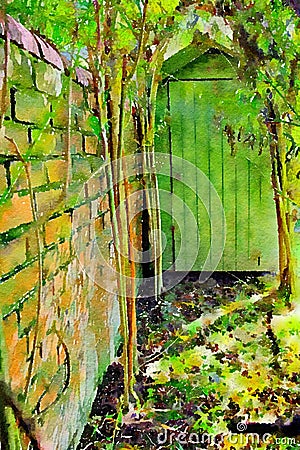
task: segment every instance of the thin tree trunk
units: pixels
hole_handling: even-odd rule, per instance
[[[278,230],[279,260],[280,290],[289,298],[293,292],[294,288],[293,263],[290,230],[288,205],[287,203],[286,186],[285,161],[283,160],[284,150],[283,146],[281,124],[273,123],[269,125],[273,140],[270,145],[271,170],[271,178],[274,195]]]
[[[109,199],[111,220],[113,237],[115,252],[117,263],[117,270],[120,274],[117,281],[119,289],[119,302],[121,326],[121,332],[123,339],[123,350],[124,386],[124,392],[123,405],[125,409],[129,406],[129,378],[128,355],[129,330],[128,327],[128,316],[126,294],[126,285],[124,281],[124,259],[122,256],[123,243],[122,224],[118,209],[120,202],[119,182],[115,182],[118,180],[117,143],[118,141],[116,128],[113,116],[114,112],[112,98],[108,93],[107,104],[107,116],[109,129],[108,132],[108,156],[111,164],[108,169],[109,173]],[[109,86],[109,81],[106,77],[106,89],[108,92]]]
[[[120,224],[120,233],[128,238],[123,240],[123,245],[121,249],[122,255],[127,255],[128,259],[124,257],[123,271],[122,275],[129,276],[130,280],[127,288],[126,297],[128,328],[128,348],[127,352],[128,358],[128,384],[129,394],[134,394],[135,373],[137,365],[137,359],[136,361],[137,352],[136,348],[137,344],[136,309],[136,295],[137,291],[136,280],[136,271],[134,259],[132,252],[132,245],[134,237],[132,221],[130,223],[130,210],[129,195],[130,197],[129,183],[127,177],[125,163],[123,159],[124,129],[125,107],[125,103],[127,92],[127,56],[123,57],[122,71],[121,88],[119,108],[119,126],[118,139],[117,162],[117,172],[119,182],[118,186],[120,198],[120,202],[123,201],[125,205],[125,218],[121,217]]]
[[[105,155],[111,164],[108,170],[108,177],[111,188],[109,195],[114,244],[119,275],[119,297],[121,321],[121,331],[124,342],[123,362],[124,366],[124,406],[128,406],[130,392],[133,394],[134,377],[137,366],[137,350],[136,299],[137,290],[136,281],[136,265],[132,252],[132,245],[134,238],[134,225],[130,223],[131,213],[131,206],[128,200],[130,193],[130,188],[122,156],[128,154],[124,150],[124,135],[125,103],[128,97],[128,90],[134,82],[133,77],[137,74],[137,70],[145,49],[145,44],[148,38],[148,31],[146,25],[148,4],[148,0],[143,1],[143,9],[134,62],[128,70],[129,55],[124,55],[122,68],[118,65],[118,61],[112,53],[111,31],[114,27],[116,15],[109,1],[105,4],[105,19],[101,25],[100,20],[100,5],[99,0],[93,0],[96,26],[96,49],[89,48],[89,62],[93,78],[94,95],[96,100],[95,115],[99,120],[102,144],[105,149]],[[153,229],[159,229],[160,225],[158,198],[150,198],[149,187],[157,187],[154,177],[149,174],[145,193],[148,197],[147,206],[149,214],[154,207],[151,220]],[[162,272],[159,257],[160,240],[158,238],[153,244],[155,274]],[[101,93],[102,101],[100,106],[99,95],[100,66],[109,67],[110,73],[105,75],[104,86]],[[147,166],[153,162],[153,143],[146,149],[144,139],[141,143],[145,151],[144,155],[148,160]],[[149,124],[144,116],[146,129],[153,126],[152,108],[145,109],[145,114],[149,114]],[[102,128],[107,121],[105,141]],[[104,114],[103,104],[107,105],[104,120],[100,113]],[[159,287],[155,286],[155,292],[159,292]],[[120,80],[119,75],[121,75],[121,85],[117,85]],[[150,133],[153,142],[153,129]],[[126,208],[121,208],[123,201]],[[149,133],[145,131],[144,136]]]
[[[161,219],[160,208],[159,189],[157,179],[157,173],[152,173],[152,185],[154,190],[153,205],[155,209],[154,225],[157,231],[155,245],[156,249],[155,268],[155,294],[156,298],[160,294],[162,286],[162,258],[161,235]],[[151,84],[148,107],[148,126],[147,139],[151,145],[150,149],[150,160],[151,166],[155,166],[154,139],[155,116],[156,112],[156,100],[159,81],[157,75],[158,67],[153,69]]]

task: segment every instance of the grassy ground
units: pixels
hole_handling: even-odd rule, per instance
[[[140,372],[137,377],[136,390],[140,405],[134,407],[122,418],[118,416],[118,400],[122,392],[122,367],[116,363],[110,367],[96,398],[89,423],[86,428],[79,448],[94,449],[168,449],[241,449],[298,449],[300,395],[300,342],[299,338],[300,320],[277,295],[274,286],[274,279],[266,279],[225,285],[210,280],[205,286],[196,282],[185,283],[162,295],[156,305],[143,302],[139,305],[139,338]]]

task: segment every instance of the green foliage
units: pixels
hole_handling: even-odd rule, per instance
[[[46,2],[39,0],[30,0],[26,1],[22,0],[14,0],[8,5],[7,12],[10,14],[16,19],[21,21],[26,27],[38,30],[59,45],[67,45],[71,36],[70,30],[74,29],[75,19],[75,14],[74,5],[69,1],[52,0]]]
[[[270,2],[266,0],[238,2],[181,2],[174,0],[150,0],[149,4],[136,1],[111,1],[109,9],[107,2],[99,2],[99,17],[92,1],[82,0],[75,2],[64,0],[13,0],[8,4],[7,11],[26,26],[38,30],[56,43],[59,48],[72,55],[76,53],[82,64],[87,65],[100,78],[104,75],[110,77],[106,92],[101,91],[101,113],[107,106],[112,94],[122,113],[136,102],[143,108],[147,105],[147,87],[153,81],[149,75],[157,62],[153,55],[159,54],[161,46],[178,32],[185,33],[188,27],[193,28],[200,18],[202,22],[198,29],[207,31],[214,40],[235,50],[240,61],[239,76],[251,90],[241,89],[237,94],[240,99],[239,119],[226,130],[228,139],[234,145],[234,137],[240,133],[244,142],[260,151],[268,146],[273,138],[268,127],[270,123],[285,123],[284,151],[289,156],[288,175],[295,184],[290,199],[296,204],[300,204],[299,187],[296,183],[298,171],[296,147],[300,146],[299,121],[300,113],[297,101],[299,94],[299,46],[300,34],[299,19],[293,10],[278,1]],[[299,371],[297,338],[299,326],[292,321],[282,328],[277,317],[278,334],[276,339],[266,316],[274,307],[274,298],[263,293],[240,291],[233,302],[218,297],[217,304],[210,305],[199,291],[176,306],[177,295],[169,296],[164,305],[164,319],[161,330],[152,330],[147,346],[159,349],[154,361],[146,364],[146,373],[151,383],[146,406],[157,420],[164,422],[185,418],[190,429],[219,433],[226,429],[226,423],[234,417],[250,417],[252,421],[272,419],[292,415],[291,399],[296,405],[299,401],[298,375]],[[107,110],[102,121],[91,119],[90,125],[95,134],[110,133]],[[124,58],[126,63],[127,89],[125,96],[130,105],[119,103]],[[257,124],[243,114],[243,104],[251,102],[254,116],[258,118]],[[270,103],[274,108],[274,116],[270,117]],[[226,19],[210,21],[215,15]],[[92,56],[87,57],[87,50],[91,51]]]
[[[285,315],[281,315],[284,311],[284,305],[274,318],[279,353],[274,352],[274,343],[271,337],[267,311],[273,310],[275,300],[272,290],[259,290],[253,286],[237,287],[234,301],[219,297],[218,304],[210,306],[200,290],[194,288],[192,295],[182,295],[181,291],[183,287],[179,286],[162,300],[163,321],[160,328],[150,334],[148,344],[152,348],[158,345],[163,349],[153,362],[146,365],[145,372],[153,384],[148,390],[148,398],[145,408],[154,411],[150,416],[167,425],[172,420],[184,418],[190,429],[215,434],[224,433],[229,422],[235,417],[241,420],[247,417],[250,422],[274,421],[280,417],[290,417],[293,413],[293,403],[298,401],[300,393],[298,383],[295,377],[299,372],[297,355],[299,351],[295,338],[299,330],[299,323],[291,317],[289,323],[283,322]],[[174,322],[174,310],[179,315]],[[200,317],[194,318],[201,309],[202,313]],[[159,412],[155,412],[159,405]]]

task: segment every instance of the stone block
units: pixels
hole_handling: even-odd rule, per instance
[[[15,109],[15,114],[13,114],[13,119],[29,124],[37,124],[44,128],[49,121],[50,117],[50,107],[45,94],[31,90],[25,91],[16,91],[14,95]]]
[[[32,88],[33,84],[32,71],[32,63],[30,57],[24,53],[25,52],[14,45],[11,45],[11,53],[10,53],[12,65],[12,74],[10,78],[10,82],[15,86],[19,86],[23,88],[21,89],[28,88]]]
[[[69,185],[66,197],[66,204],[69,208],[73,208],[77,205],[79,200],[77,200],[82,198],[81,192],[82,188],[82,184],[81,182],[72,180],[71,184]]]
[[[88,105],[90,110],[92,110],[95,106],[96,104],[95,97],[93,92],[89,92],[87,96]]]
[[[58,245],[58,251],[60,260],[60,264],[66,264],[70,258],[70,245],[69,240],[66,240],[66,241]]]
[[[31,180],[32,186],[33,188],[47,184],[48,180],[47,178],[47,174],[45,168],[45,163],[40,161],[36,161],[34,159],[31,163]]]
[[[10,164],[10,169],[11,183],[13,191],[15,192],[23,189],[27,189],[28,187],[27,179],[25,170],[24,165],[23,163],[19,161],[15,161]]]
[[[86,159],[82,158],[74,158],[72,162],[72,179],[75,181],[81,181],[83,182],[90,178],[91,174],[91,168],[89,163]]]
[[[36,86],[39,91],[44,92],[52,96],[57,97],[61,94],[62,90],[62,73],[61,71],[42,61],[37,61],[34,66],[35,72],[35,82]]]
[[[12,362],[12,353],[15,347],[18,342],[18,327],[17,322],[16,315],[13,314],[6,318],[2,323],[2,329],[4,340],[3,344],[5,349],[7,349],[7,355],[10,362],[11,364]],[[11,373],[12,377],[16,377],[16,374],[22,373],[19,371]],[[22,354],[21,352],[20,358],[22,361]]]
[[[26,259],[26,252],[25,239],[23,235],[22,237],[14,240],[10,242],[6,245],[0,249],[0,276],[9,272],[15,268],[18,265],[22,264]]]
[[[53,99],[51,105],[52,105],[53,125],[55,127],[61,128],[69,126],[68,125],[68,103],[65,97],[66,96],[60,96],[59,98],[55,99]]]
[[[45,275],[48,278],[55,273],[60,264],[60,260],[58,251],[57,249],[53,249],[46,254],[44,258],[44,262],[43,266]]]
[[[98,218],[94,220],[93,224],[95,231],[96,236],[101,236],[101,234],[104,228],[104,217],[98,217]]]
[[[18,340],[18,327],[17,318],[15,314],[10,314],[9,316],[5,317],[5,318],[2,323],[2,328],[1,332],[3,332],[4,342],[5,348],[7,352],[8,359],[10,359],[12,351]],[[6,310],[7,312],[7,307]]]
[[[86,109],[83,108],[77,109],[76,124],[79,128],[82,131],[89,132],[93,132],[92,124],[93,120],[93,115]]]
[[[86,107],[86,101],[85,101],[83,88],[78,84],[74,82],[72,84],[71,100],[71,104],[81,108],[84,106]]]
[[[12,77],[13,69],[13,63],[11,58],[9,58],[8,65],[8,77],[9,79]],[[4,61],[5,57],[5,52],[3,42],[3,40],[0,44],[0,60],[3,61]],[[0,90],[2,90],[3,82],[5,74],[5,73],[3,68],[1,64],[0,73]]]
[[[67,141],[66,137],[66,133],[63,131],[61,132],[57,132],[56,135],[56,143],[55,154],[60,155],[61,155],[65,154],[66,150]]]
[[[12,144],[8,142],[6,138],[5,139],[6,133],[5,127],[4,124],[0,131],[0,154],[3,155],[11,154],[14,150],[14,148]],[[0,94],[1,96],[1,91]]]
[[[99,174],[102,172],[106,173],[105,172],[104,166],[101,172],[100,168],[101,169],[102,167],[104,162],[104,158],[101,157],[101,158],[98,157],[93,155],[92,157],[88,157],[89,161],[91,165],[91,170],[93,173],[97,173]]]
[[[18,194],[14,194],[13,197],[8,199],[5,204],[0,206],[0,233],[7,231],[12,228],[14,228],[22,224],[30,223],[33,219],[29,195],[20,197]]]
[[[28,363],[29,351],[27,343],[27,338],[18,339],[18,331],[10,327],[9,326],[8,330],[6,324],[4,328],[4,333],[6,344],[6,348],[8,348],[8,359],[10,363],[8,369],[8,374],[10,381],[10,385],[11,389],[15,392],[24,392],[26,376],[26,368]],[[14,315],[7,320],[10,321],[14,321],[16,326],[16,319]],[[10,341],[13,345],[8,345]]]
[[[104,193],[108,191],[108,180],[104,169],[100,171],[99,170],[99,175],[98,180],[99,178],[100,189],[101,195],[103,198]]]
[[[20,324],[19,335],[23,335],[26,334],[33,325],[35,323],[36,317],[37,299],[37,295],[36,295],[31,298],[30,298],[23,304],[21,309],[20,312]]]
[[[0,195],[2,195],[6,189],[7,188],[6,171],[3,165],[0,165]]]
[[[76,223],[77,229],[83,225],[87,226],[86,225],[90,222],[90,211],[89,204],[84,204],[82,205],[76,209]]]
[[[72,126],[78,127],[82,130],[88,131],[92,131],[89,121],[91,114],[89,108],[87,99],[84,94],[83,88],[77,84],[73,83],[72,88],[71,102],[72,106],[72,115],[71,120]]]
[[[105,212],[109,210],[109,199],[107,194],[103,197],[101,197],[101,199],[100,208],[101,212]]]
[[[87,182],[88,186],[88,192],[90,196],[94,197],[95,195],[99,195],[101,198],[101,194],[99,177],[95,176],[92,176]]]
[[[18,149],[23,156],[28,150],[29,146],[28,141],[28,127],[22,124],[17,124],[11,121],[5,121],[5,125],[2,129],[0,135],[0,153],[6,155],[16,155],[16,149],[14,144],[10,142],[7,138],[13,139]]]
[[[32,227],[33,228],[23,234],[25,241],[25,245],[26,259],[28,260],[34,257],[38,254],[38,246],[37,237],[35,231],[36,230]]]
[[[8,280],[0,285],[0,298],[2,299],[1,304],[3,314],[7,313],[10,308],[22,297],[29,291],[35,287],[38,282],[38,274],[39,272],[37,263],[34,263],[33,265],[22,270],[13,277]]]
[[[53,280],[54,285],[53,287],[54,293],[57,297],[58,302],[59,304],[60,296],[65,292],[66,288],[66,271],[59,271]]]
[[[98,216],[99,212],[99,206],[100,204],[99,199],[97,199],[92,201],[91,200],[90,207],[90,215],[91,219],[95,219]]]
[[[51,214],[57,210],[62,201],[62,192],[61,188],[56,190],[51,190],[44,192],[40,192],[36,194],[37,208],[39,216],[43,216],[47,214]]]
[[[70,246],[68,241],[58,245],[55,249],[47,253],[44,259],[44,270],[47,278],[52,277],[57,271],[58,267],[62,265],[67,263],[70,257]]]
[[[83,148],[83,137],[81,133],[77,132],[72,132],[71,135],[71,153],[74,154],[82,152]]]
[[[52,220],[48,221],[45,227],[45,241],[46,245],[50,245],[52,243],[57,241],[62,238],[67,239],[71,237],[72,227],[71,218],[69,214],[63,214],[63,215]]]
[[[65,287],[63,291],[61,292],[60,297],[60,306],[62,313],[64,313],[70,308],[72,301],[72,289],[70,285],[66,287]],[[64,282],[66,285],[65,280],[65,272],[60,272],[58,276],[63,277]]]
[[[47,171],[48,177],[50,182],[59,182],[59,181],[63,182],[66,180],[67,168],[67,163],[65,160],[61,160],[55,159],[57,160],[50,160],[45,163],[45,166]]]
[[[95,136],[86,136],[84,137],[85,147],[85,152],[88,154],[92,154],[96,155],[98,153],[98,149],[99,145],[98,138]]]
[[[82,137],[80,133],[77,133],[71,132],[70,139],[70,148],[69,150],[71,154],[81,153],[82,151]],[[68,150],[67,133],[66,131],[63,131],[60,136],[58,134],[57,141],[57,154],[59,154],[66,155]]]
[[[111,228],[111,224],[110,215],[111,214],[107,213],[104,216],[104,229],[109,229]]]
[[[33,143],[31,149],[31,154],[33,155],[42,157],[43,156],[53,154],[57,154],[61,153],[59,146],[59,141],[60,137],[53,132],[46,132],[39,130],[33,130],[32,135]]]

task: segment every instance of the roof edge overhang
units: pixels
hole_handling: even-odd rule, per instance
[[[218,43],[209,37],[208,34],[202,34],[196,31],[190,44],[177,52],[164,61],[162,68],[163,79],[166,80],[170,77],[175,76],[176,72],[185,68],[189,64],[197,60],[201,56],[209,52],[223,54],[225,57],[230,59],[232,65],[238,67],[239,58],[233,50]]]

